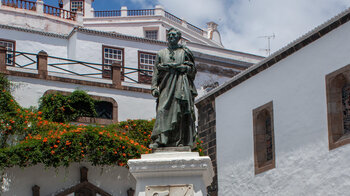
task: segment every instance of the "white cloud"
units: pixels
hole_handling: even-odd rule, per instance
[[[275,39],[271,41],[271,48],[272,52],[277,50],[334,16],[343,10],[350,6],[350,1],[346,0],[316,0],[312,1],[304,0],[217,0],[178,0],[174,1],[164,0],[157,0],[159,4],[163,5],[166,10],[191,23],[202,28],[206,27],[205,23],[209,21],[213,21],[219,24],[219,30],[221,34],[223,43],[226,48],[262,55],[266,54],[262,49],[267,48],[267,40],[259,37],[262,36],[276,34]],[[144,1],[142,0],[132,0],[135,1]]]

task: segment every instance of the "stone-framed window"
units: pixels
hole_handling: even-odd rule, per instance
[[[158,40],[158,30],[145,30],[145,38],[156,40]]]
[[[89,95],[96,101],[95,105],[95,109],[97,113],[97,117],[80,117],[76,119],[76,122],[80,123],[95,124],[110,125],[109,124],[117,123],[118,121],[118,105],[116,101],[113,98],[94,95]],[[71,92],[55,90],[47,90],[44,94],[44,95],[49,94],[53,94],[58,92],[62,94],[63,95],[69,95],[72,93]]]
[[[122,67],[124,66],[124,49],[110,46],[107,46],[103,45],[102,48],[102,62],[104,66],[102,68],[102,74],[103,78],[111,78],[112,72],[112,70],[111,65],[115,62],[120,62]],[[122,76],[124,72],[124,70],[122,68],[121,70]],[[122,77],[122,81],[124,78],[125,77]]]
[[[84,4],[85,4],[84,0],[71,0],[70,3],[70,8],[72,12],[76,12],[81,11],[84,15]]]
[[[273,111],[273,101],[265,104],[253,110],[253,124],[254,146],[254,156],[255,174],[258,174],[264,172],[273,168],[275,168],[275,158],[274,135]]]
[[[156,55],[155,53],[151,53],[139,51],[138,54],[138,65],[139,69],[148,70],[153,71],[154,65],[155,65]],[[144,71],[140,71],[138,76],[139,80],[138,79],[139,83],[143,83],[150,84],[153,73],[153,72]]]
[[[6,54],[6,65],[13,66],[15,65],[15,56],[14,52],[16,49],[15,50],[16,42],[12,40],[2,39],[0,37],[0,46],[5,47],[7,49]]]
[[[328,123],[328,132],[329,148],[330,150],[344,145],[350,143],[350,65],[348,65],[331,73],[326,76],[326,88]]]

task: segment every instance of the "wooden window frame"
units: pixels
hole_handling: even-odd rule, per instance
[[[344,124],[343,113],[342,92],[342,88],[346,85],[350,85],[350,65],[347,65],[325,76],[326,84],[327,113],[328,128],[328,132],[329,150],[331,150],[350,143],[350,134],[344,134]]]
[[[138,51],[138,69],[141,69],[141,52],[142,54],[155,55],[155,56],[158,54],[149,52],[142,51]],[[151,84],[151,80],[150,79],[150,83],[148,83],[140,82],[140,78],[142,77],[141,74],[140,70],[138,73],[138,79],[139,83],[147,84]]]
[[[0,41],[7,42],[11,42],[13,45],[13,60],[12,65],[5,64],[8,66],[15,66],[15,65],[16,60],[15,62],[16,57],[15,59],[16,55],[15,57],[16,53],[15,55],[16,47],[16,41],[14,40],[12,40],[0,38]]]
[[[82,10],[83,12],[83,16],[85,16],[85,0],[70,0],[70,11],[73,12],[72,9],[72,2],[75,1],[82,1],[83,2],[83,6]]]
[[[115,46],[102,45],[102,63],[104,66],[105,59],[104,52],[105,48],[109,48],[119,50],[123,51],[122,52],[122,67],[124,67],[126,66],[124,66],[125,60],[125,55],[124,48],[115,47]],[[121,71],[121,80],[124,81],[124,69],[122,68]],[[103,76],[103,73],[102,76],[104,78],[110,78],[112,77],[107,77]],[[104,70],[104,67],[102,67],[102,74]],[[111,70],[112,72],[112,69]]]
[[[269,170],[275,168],[275,149],[274,132],[274,128],[273,107],[273,102],[271,101],[253,110],[253,124],[254,154],[254,161],[255,175],[256,175]],[[258,159],[260,150],[258,149],[266,149],[266,146],[262,146],[261,141],[259,143],[258,138],[258,132],[259,127],[258,122],[259,124],[258,116],[263,112],[268,112],[271,120],[270,119],[271,127],[271,134],[272,140],[271,138],[272,146],[272,160],[266,161],[261,163],[260,164]]]

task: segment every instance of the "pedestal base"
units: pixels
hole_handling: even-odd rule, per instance
[[[137,181],[136,185],[135,196],[146,196],[161,195],[168,196],[166,195],[193,196],[206,196],[207,194],[206,187],[211,184],[214,173],[211,161],[208,156],[201,156],[196,152],[179,152],[176,150],[166,151],[162,150],[157,150],[151,154],[143,154],[140,159],[133,159],[128,161],[129,170]]]

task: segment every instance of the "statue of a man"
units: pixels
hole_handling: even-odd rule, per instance
[[[154,97],[157,97],[156,119],[151,138],[153,143],[149,146],[152,148],[163,147],[193,146],[195,135],[195,127],[194,98],[197,94],[194,82],[196,71],[193,54],[191,52],[187,47],[178,44],[181,38],[181,32],[176,29],[171,28],[167,34],[168,48],[159,51],[157,55],[153,73],[151,90]]]

